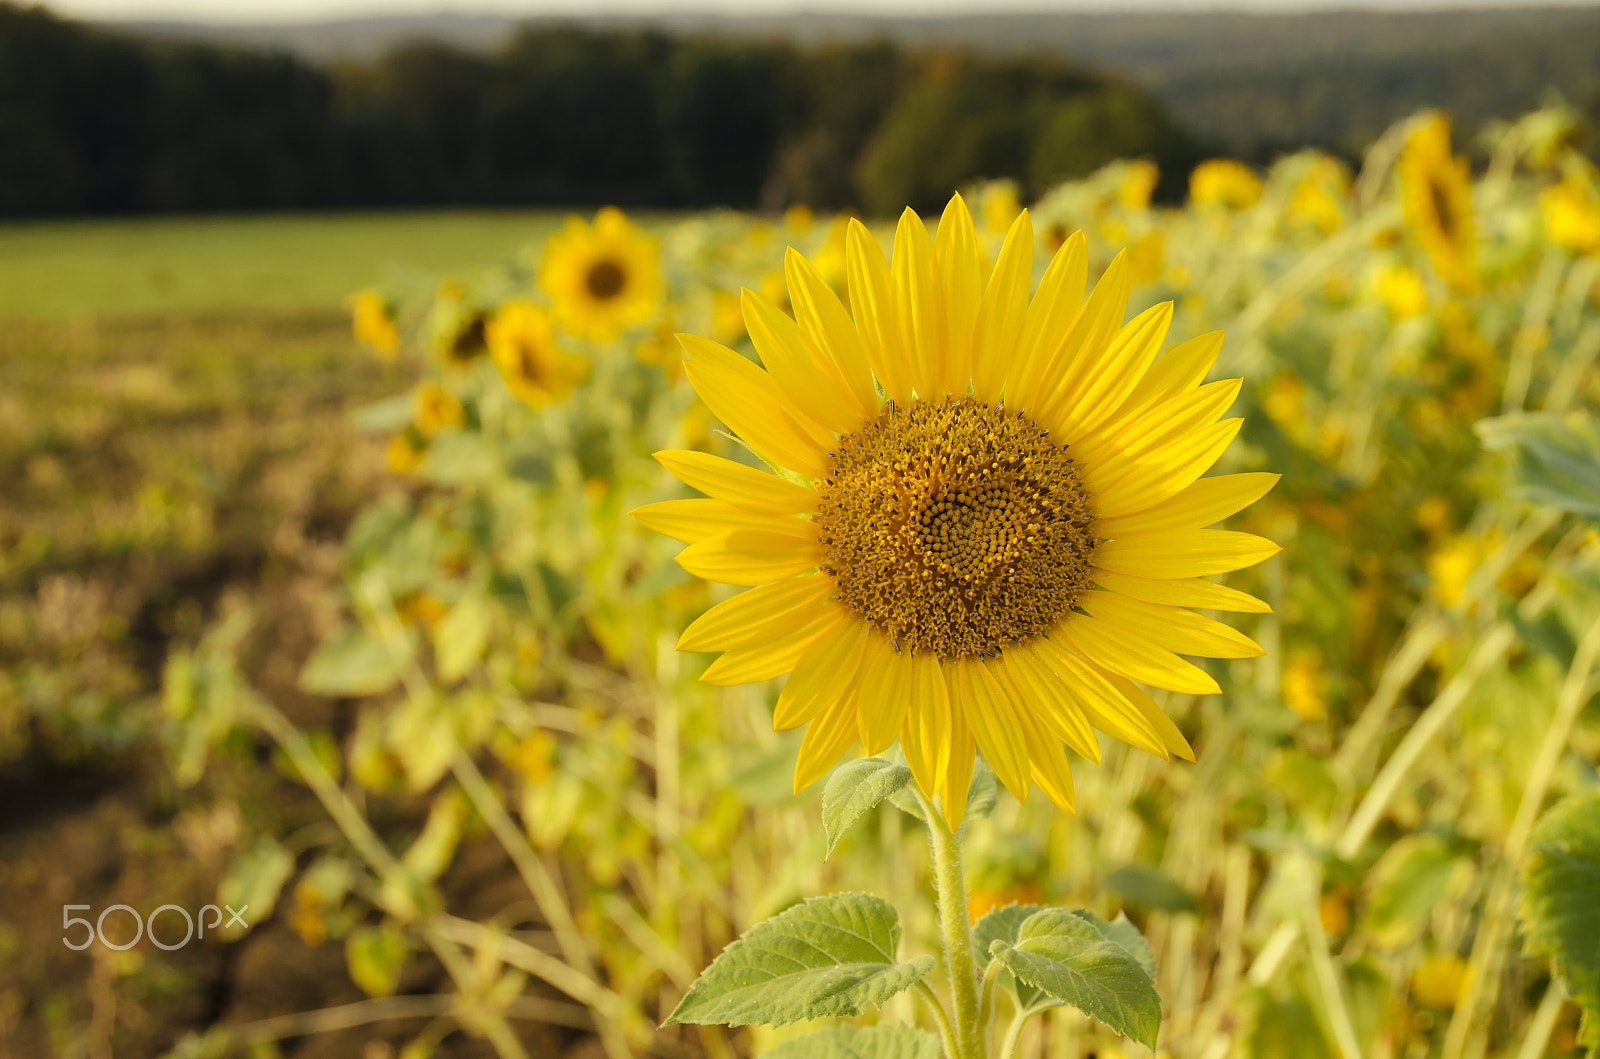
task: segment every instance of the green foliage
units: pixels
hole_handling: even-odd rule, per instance
[[[254,925],[264,921],[271,915],[283,886],[294,871],[294,860],[288,851],[270,836],[262,836],[237,856],[218,888],[217,901],[238,911],[247,924]]]
[[[1534,829],[1523,877],[1522,918],[1528,951],[1548,958],[1583,1011],[1583,1023],[1579,1038],[1591,1055],[1600,1054],[1600,905],[1595,896],[1600,893],[1600,789],[1590,789],[1571,795],[1551,809]]]
[[[300,676],[300,687],[311,693],[332,696],[353,696],[377,694],[394,685],[410,665],[412,649],[410,639],[404,636],[384,637],[360,626],[346,626],[322,642],[307,662]]]
[[[1411,942],[1421,933],[1434,910],[1443,902],[1461,891],[1471,872],[1471,863],[1438,835],[1426,833],[1401,837],[1376,863],[1368,876],[1369,895],[1365,926],[1375,943],[1383,947],[1396,948]]]
[[[1089,913],[1044,908],[1017,925],[1016,941],[992,940],[990,953],[1020,981],[1032,986],[1057,1001],[1071,1005],[1116,1031],[1154,1049],[1161,1022],[1161,1003],[1153,978],[1153,958],[1137,932],[1127,922],[1109,923]]]
[[[1148,909],[1169,911],[1194,912],[1200,908],[1198,900],[1175,880],[1154,865],[1136,862],[1122,866],[1108,873],[1104,881],[1107,888],[1134,905]]]
[[[392,996],[398,988],[409,945],[404,934],[394,923],[387,922],[380,925],[353,930],[347,938],[345,948],[346,963],[352,980],[371,997]]]
[[[780,1025],[822,1017],[858,1015],[877,1006],[926,976],[935,960],[927,954],[906,962],[896,962],[901,933],[897,912],[886,900],[869,894],[839,894],[807,900],[750,929],[720,954],[698,979],[665,1022],[735,1025]]]
[[[882,1025],[863,1027],[844,1025],[822,1030],[784,1043],[762,1055],[773,1059],[940,1059],[942,1053],[939,1039],[933,1034],[904,1026]]]
[[[874,757],[849,761],[834,771],[823,792],[822,816],[827,843],[825,855],[830,857],[842,834],[863,815],[912,783],[912,773],[908,767]]]
[[[1600,419],[1587,412],[1574,412],[1563,415],[1544,413],[1510,415],[1482,421],[1476,427],[1487,448],[1513,454],[1518,492],[1528,500],[1600,522]]]

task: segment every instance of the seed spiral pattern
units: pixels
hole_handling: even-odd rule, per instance
[[[852,608],[903,652],[930,651],[943,659],[993,655],[1054,625],[1089,587],[1094,546],[1092,500],[1070,456],[1030,416],[963,396],[896,406],[893,402],[860,429],[841,438],[828,475],[815,484],[820,500],[813,518],[825,553],[821,569],[834,579],[835,598]]]

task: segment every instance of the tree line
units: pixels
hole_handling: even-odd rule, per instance
[[[1125,155],[1155,158],[1175,195],[1201,149],[1147,93],[1062,59],[981,56],[950,48],[909,48],[882,41],[799,48],[789,44],[557,26],[524,26],[491,55],[422,42],[396,47],[374,61],[317,66],[284,53],[135,39],[0,0],[0,216],[464,205],[776,208],[791,202],[885,213],[906,205],[936,208],[953,188],[978,178],[1013,177],[1030,193]]]

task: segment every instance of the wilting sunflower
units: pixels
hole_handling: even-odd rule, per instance
[[[557,343],[554,325],[545,309],[528,301],[514,300],[502,305],[487,322],[485,335],[490,354],[500,369],[508,388],[518,398],[535,408],[564,399],[586,374],[588,362],[561,349]]]
[[[1466,159],[1452,155],[1450,121],[1443,114],[1433,114],[1424,119],[1407,140],[1397,166],[1402,189],[1402,206],[1406,219],[1442,279],[1456,291],[1470,290],[1476,279],[1475,253],[1476,237],[1471,205],[1470,170]]]
[[[858,739],[873,754],[899,741],[921,790],[940,795],[954,824],[963,812],[977,749],[1019,799],[1035,781],[1061,807],[1073,806],[1067,748],[1098,762],[1094,727],[1160,756],[1193,757],[1186,739],[1137,682],[1194,694],[1220,691],[1208,673],[1179,656],[1248,657],[1263,653],[1248,637],[1186,608],[1266,612],[1266,604],[1203,577],[1249,565],[1279,550],[1260,536],[1206,528],[1263,496],[1278,476],[1258,473],[1201,478],[1236,435],[1240,419],[1218,420],[1239,391],[1240,380],[1202,383],[1221,346],[1220,332],[1192,339],[1158,357],[1173,307],[1162,303],[1122,326],[1130,280],[1126,255],[1118,256],[1085,301],[1086,241],[1076,233],[1059,250],[1030,300],[1034,232],[1026,211],[1015,220],[985,284],[972,218],[956,196],[933,237],[909,209],[900,219],[891,266],[866,228],[852,223],[847,256],[850,312],[807,260],[791,249],[785,264],[794,319],[749,290],[743,298],[750,336],[767,369],[706,339],[682,335],[688,377],[713,414],[780,472],[773,474],[703,452],[658,452],[665,467],[710,498],[667,501],[634,512],[643,523],[688,544],[677,559],[691,574],[751,589],[708,610],[683,633],[679,649],[723,652],[702,679],[728,686],[790,674],[776,704],[776,729],[808,725],[797,764],[796,789],[816,781]]]
[[[619,210],[609,207],[599,210],[592,225],[575,216],[568,219],[565,229],[548,240],[540,272],[540,282],[552,300],[559,322],[575,335],[597,341],[610,340],[627,326],[647,319],[656,308],[661,292],[656,240],[640,233]]]

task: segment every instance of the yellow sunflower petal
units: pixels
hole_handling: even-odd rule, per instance
[[[772,376],[738,353],[712,341],[692,335],[678,335],[686,354],[684,368],[693,386],[712,413],[757,452],[780,465],[815,478],[828,473],[828,452],[832,445],[832,434],[828,434],[825,442],[813,436],[784,409],[796,407],[786,399]]]
[[[827,606],[832,590],[831,580],[821,576],[804,576],[753,588],[711,607],[685,629],[678,639],[675,649],[682,651],[722,651],[783,637],[808,623]]]
[[[761,295],[746,288],[741,295],[743,316],[752,342],[764,365],[786,394],[815,421],[828,429],[841,434],[856,429],[864,415],[851,407],[850,392],[832,370],[831,362],[821,362],[796,322]]]
[[[1041,721],[1047,724],[1056,738],[1063,741],[1079,754],[1098,764],[1101,756],[1099,745],[1087,718],[1067,687],[1031,645],[1013,645],[1001,653],[1001,660],[1018,690],[1022,700]]]
[[[1094,564],[1107,571],[1155,580],[1197,577],[1239,569],[1259,562],[1281,551],[1280,546],[1265,538],[1237,531],[1208,529],[1128,535],[1099,544],[1094,553]]]
[[[793,515],[815,511],[818,499],[815,492],[769,473],[710,454],[691,450],[660,450],[653,455],[672,474],[691,487],[750,512],[774,515]]]
[[[693,498],[658,502],[633,509],[629,514],[647,528],[684,543],[692,543],[735,529],[767,529],[776,521],[794,517],[759,514],[744,510],[722,500]]]
[[[792,671],[813,643],[845,620],[838,608],[820,613],[817,621],[780,642],[726,651],[706,669],[700,678],[702,682],[718,686],[734,686],[772,679]]]
[[[895,653],[886,639],[879,635],[868,635],[860,675],[858,714],[861,741],[868,756],[878,754],[894,743],[901,730],[912,689],[909,659]]]
[[[807,727],[798,756],[794,779],[794,791],[798,793],[825,775],[857,739],[856,690],[849,687],[837,698]]]
[[[939,297],[933,259],[933,245],[922,220],[908,207],[901,215],[895,234],[890,273],[900,315],[902,333],[909,340],[912,353],[913,385],[918,395],[927,398],[940,396],[947,391],[942,387],[946,369],[948,339],[945,306]]]
[[[1061,383],[1042,402],[1037,418],[1050,429],[1059,430],[1065,438],[1081,437],[1107,421],[1124,401],[1155,356],[1164,340],[1172,319],[1173,305],[1169,300],[1146,310],[1115,333],[1102,352],[1091,349],[1083,356],[1083,368],[1076,374],[1063,375]]]
[[[1094,727],[1135,747],[1166,759],[1168,752],[1157,730],[1137,707],[1126,698],[1099,667],[1091,664],[1082,652],[1069,639],[1052,637],[1039,638],[1033,643],[1041,658],[1052,668],[1054,675],[1068,686],[1078,704]]]
[[[1092,477],[1098,476],[1097,484],[1112,486],[1135,470],[1170,465],[1181,459],[1176,450],[1214,426],[1217,420],[1234,402],[1242,385],[1241,378],[1216,382],[1182,394],[1116,426],[1074,436],[1074,447]]]
[[[1196,756],[1191,746],[1176,725],[1145,691],[1132,682],[1114,673],[1103,671],[1103,675],[1135,706],[1155,730],[1165,746],[1173,755],[1192,763],[1196,761]]]
[[[1120,627],[1130,636],[1145,638],[1176,653],[1213,658],[1249,658],[1265,654],[1265,650],[1248,637],[1226,625],[1182,608],[1145,602],[1108,591],[1089,591],[1078,602],[1078,606],[1087,613],[1116,629]]]
[[[967,711],[967,717],[979,747],[1001,782],[1020,801],[1026,800],[1030,779],[1027,753],[1022,730],[1022,720],[1009,688],[1000,681],[984,661],[969,661],[956,666],[963,672],[970,707]]]
[[[850,410],[862,419],[876,415],[878,398],[872,375],[872,367],[861,332],[835,293],[815,266],[791,247],[786,251],[785,264],[786,280],[797,321],[814,346],[831,360],[833,373],[844,386]]]
[[[1020,337],[1008,368],[1005,388],[1008,404],[1025,409],[1037,399],[1037,383],[1060,340],[1080,311],[1087,279],[1087,259],[1086,238],[1080,229],[1073,233],[1056,252],[1027,308]]]
[[[974,394],[980,400],[992,403],[1000,399],[1015,352],[1018,347],[1027,310],[1033,263],[1034,234],[1028,211],[1024,210],[1013,223],[1002,246],[982,301],[975,327],[972,356]]]
[[[1059,740],[1038,724],[1030,723],[1025,726],[1025,734],[1032,778],[1058,808],[1075,814],[1074,787],[1068,760]]]
[[[1052,398],[1070,387],[1082,387],[1088,384],[1098,356],[1122,323],[1131,286],[1131,275],[1126,251],[1121,251],[1112,261],[1057,344],[1047,350],[1044,359],[1035,362],[1040,368],[1021,380],[1019,400],[1034,407],[1041,424],[1049,429],[1058,429],[1061,424],[1050,417]]]
[[[761,585],[788,578],[815,569],[821,558],[820,546],[808,526],[798,534],[781,533],[770,530],[737,530],[711,537],[686,547],[675,557],[680,566],[695,576],[731,585]]]
[[[1131,533],[1195,529],[1212,525],[1252,504],[1270,491],[1282,475],[1256,472],[1199,478],[1179,493],[1158,505],[1133,514],[1097,520],[1095,532],[1099,537],[1113,539]]]
[[[949,760],[952,727],[948,690],[938,657],[926,652],[910,657],[910,685],[908,699],[910,705],[903,722],[901,741],[908,763],[919,786],[927,797],[932,798],[943,784]]]
[[[1132,637],[1120,626],[1114,627],[1095,618],[1074,614],[1057,629],[1059,637],[1100,666],[1138,681],[1160,687],[1197,694],[1219,693],[1220,689],[1213,678],[1200,668],[1142,637]]]
[[[949,696],[950,731],[948,757],[939,794],[944,814],[951,829],[959,827],[964,816],[975,764],[976,746],[966,714],[971,707],[970,702],[964,702],[952,681],[951,672],[957,666],[944,666],[944,676]]]
[[[1179,493],[1213,466],[1237,434],[1244,420],[1235,418],[1216,423],[1174,443],[1168,450],[1139,462],[1119,477],[1103,467],[1085,466],[1085,477],[1094,484],[1107,483],[1105,488],[1097,490],[1096,502],[1104,517],[1111,517],[1149,508]]]
[[[865,648],[868,626],[852,617],[846,617],[815,642],[794,667],[780,694],[775,708],[774,730],[783,731],[806,723],[843,695],[846,690],[854,687]]]
[[[1153,364],[1136,386],[1125,403],[1125,409],[1157,404],[1200,385],[1218,357],[1224,341],[1224,332],[1219,330],[1200,335],[1175,346]]]
[[[865,343],[866,353],[872,369],[887,396],[902,403],[911,401],[915,367],[910,339],[903,329],[888,265],[876,240],[861,222],[852,218],[847,231],[847,285],[852,315]]]
[[[1194,578],[1158,580],[1116,573],[1098,568],[1094,574],[1095,582],[1102,587],[1146,602],[1208,610],[1254,613],[1272,613],[1272,608],[1262,600],[1217,583]]]
[[[946,308],[947,338],[945,373],[941,385],[946,392],[963,394],[967,392],[973,369],[973,336],[982,294],[981,262],[972,217],[962,197],[957,194],[952,196],[939,223],[934,246],[936,268]]]

